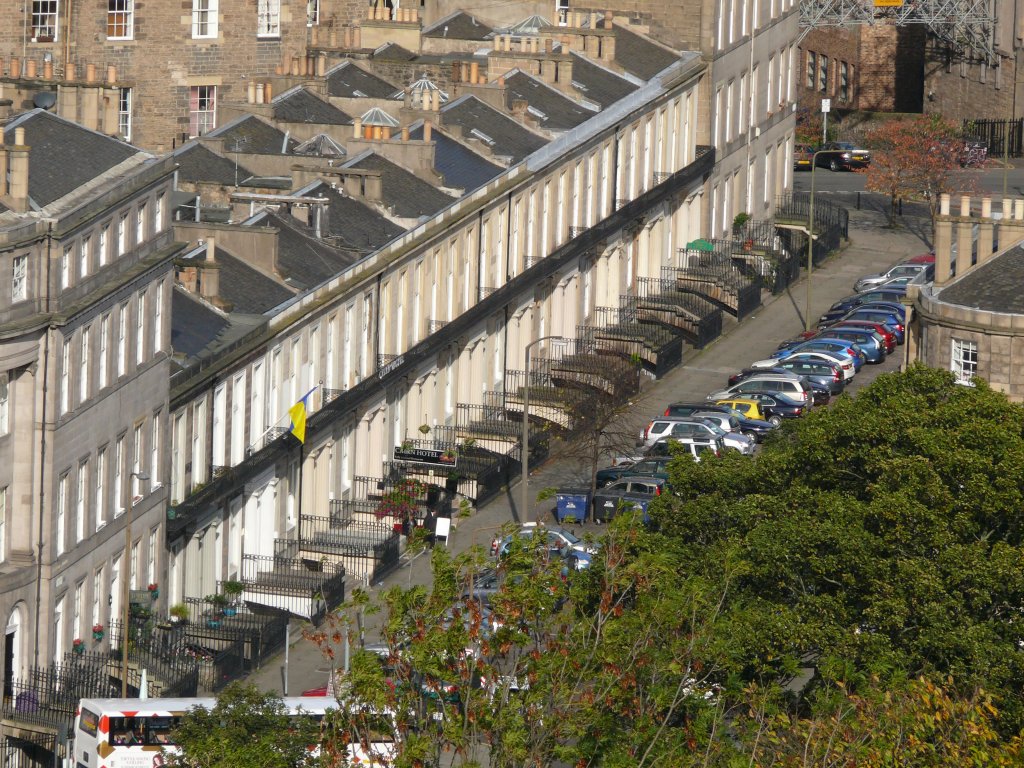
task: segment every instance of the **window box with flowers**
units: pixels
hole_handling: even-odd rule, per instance
[[[147,588],[150,594],[150,597],[155,600],[159,597],[159,589],[158,584],[154,583],[150,583]]]
[[[84,653],[85,649],[84,641],[80,638],[75,638],[72,643],[72,650],[75,655],[81,655]]]
[[[93,639],[97,641],[102,641],[105,635],[104,628],[103,624],[95,624],[92,628]]]

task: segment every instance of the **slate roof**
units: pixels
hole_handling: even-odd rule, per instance
[[[41,208],[68,194],[131,157],[141,153],[138,149],[121,141],[87,129],[43,110],[35,109],[8,123],[4,129],[7,144],[13,144],[15,126],[25,127],[25,142],[30,148],[29,177],[29,196]]]
[[[322,234],[339,247],[362,253],[368,253],[382,246],[402,234],[405,230],[359,200],[343,195],[326,184],[321,184],[303,193],[312,196],[322,196],[328,199],[328,210],[327,223]]]
[[[463,40],[475,40],[482,41],[488,39],[493,33],[493,29],[471,15],[461,11],[457,12],[439,20],[433,25],[422,32],[422,36],[434,38],[445,38]]]
[[[559,132],[570,130],[595,115],[596,111],[588,109],[563,95],[547,85],[521,71],[517,71],[513,74],[505,76],[506,94],[506,106],[511,109],[513,102],[517,100],[526,100],[530,106],[529,115],[537,120],[539,126],[547,130]]]
[[[216,251],[216,260],[220,266],[219,285],[220,297],[232,304],[231,313],[262,314],[284,302],[295,295],[293,291],[253,268],[243,261],[218,247]]]
[[[386,43],[374,51],[373,58],[388,59],[402,61],[410,61],[418,58],[417,55],[397,44],[393,43]]]
[[[456,125],[462,127],[464,139],[478,138],[497,156],[509,158],[512,163],[519,161],[546,144],[548,140],[532,132],[519,123],[473,96],[467,95],[453,101],[441,109],[444,126]]]
[[[459,188],[469,192],[481,186],[496,176],[503,170],[501,166],[494,164],[459,142],[448,136],[435,126],[432,130],[432,139],[435,143],[435,154],[434,169],[442,175],[446,187]],[[422,121],[410,128],[410,138],[414,140],[422,140]]]
[[[941,301],[961,306],[1002,313],[1024,314],[1024,293],[1020,290],[1024,282],[1024,249],[1018,247],[998,256],[975,268],[940,291],[938,297]]]
[[[182,287],[176,286],[172,294],[171,341],[173,352],[190,357],[197,355],[217,338],[229,324],[227,318],[190,294]]]
[[[340,157],[347,154],[347,149],[330,136],[321,133],[314,136],[295,147],[293,153],[297,155],[329,157]]]
[[[353,159],[343,167],[381,171],[382,203],[393,211],[394,215],[404,218],[418,218],[422,216],[431,216],[452,203],[454,199],[415,175],[375,153],[368,152]]]
[[[196,183],[203,182],[234,186],[237,179],[240,183],[254,175],[246,168],[240,164],[236,166],[234,159],[222,157],[200,143],[191,143],[185,145],[175,152],[174,156],[179,166],[178,175],[179,181]]]
[[[644,80],[648,80],[680,59],[679,55],[624,27],[615,24],[615,61],[627,72]]]
[[[316,236],[313,230],[289,214],[268,211],[257,216],[261,224],[279,228],[277,270],[290,286],[299,291],[309,290],[351,265],[356,259],[350,255],[333,247]]]
[[[298,142],[273,126],[252,115],[244,115],[210,132],[207,137],[224,137],[224,148],[226,152],[240,152],[248,154],[281,154],[285,151],[290,152],[297,146]]]
[[[377,76],[362,69],[350,61],[346,61],[330,70],[326,75],[327,85],[327,91],[330,96],[343,97],[386,98],[395,91],[395,86]]]
[[[573,52],[572,86],[584,98],[596,103],[605,108],[636,90],[638,86],[615,73],[598,65],[581,55]]]
[[[304,88],[298,88],[274,98],[272,110],[272,116],[275,121],[298,123],[309,123],[339,125],[351,124],[352,118],[341,110],[329,103],[321,99]]]

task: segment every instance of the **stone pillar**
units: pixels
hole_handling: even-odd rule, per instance
[[[977,263],[979,266],[991,257],[993,250],[993,234],[994,226],[992,218],[991,203],[991,197],[983,197],[982,201],[980,222],[978,222],[979,230],[977,250]]]
[[[935,262],[935,285],[940,286],[948,282],[950,275],[950,264],[952,240],[952,223],[949,219],[950,205],[950,196],[943,193],[940,197],[940,208],[935,227],[935,239],[934,244],[936,261]]]
[[[119,89],[115,88],[106,88],[104,92],[103,101],[103,133],[112,136],[118,136],[120,130],[118,114],[119,109],[120,93]]]
[[[960,220],[957,225],[957,246],[956,257],[951,259],[950,270],[952,276],[961,276],[971,268],[973,252],[973,242],[972,231],[974,222],[971,217],[971,198],[967,195],[961,195]]]

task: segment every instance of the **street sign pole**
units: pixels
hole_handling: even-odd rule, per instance
[[[823,98],[821,101],[821,111],[823,115],[823,146],[827,141],[827,116],[830,111],[831,100],[828,98]]]

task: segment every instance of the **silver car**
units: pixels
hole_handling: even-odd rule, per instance
[[[855,283],[854,290],[859,293],[874,289],[894,278],[903,277],[917,278],[923,274],[927,275],[932,271],[933,265],[929,264],[897,264],[884,273],[869,274],[862,277]]]

